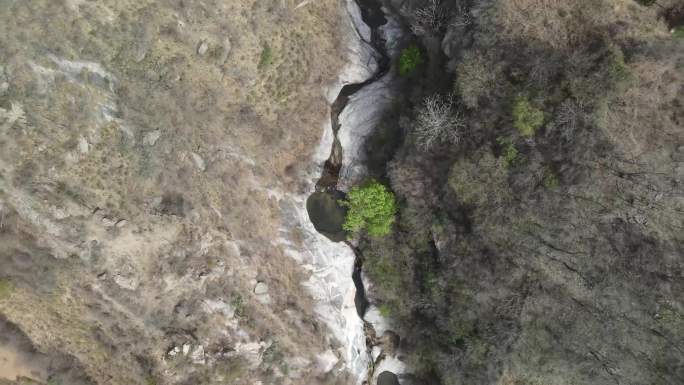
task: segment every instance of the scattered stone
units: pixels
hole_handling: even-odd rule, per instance
[[[181,352],[181,348],[177,346],[176,346],[168,352],[168,356],[174,357],[180,353]]]
[[[117,228],[121,228],[127,225],[127,220],[123,219],[121,219],[116,222],[116,226]]]
[[[210,300],[208,299],[203,301],[207,312],[212,313],[218,313],[222,314],[228,318],[231,319],[235,317],[235,308],[231,305],[227,303],[222,300]]]
[[[382,348],[379,346],[374,346],[371,351],[371,357],[374,363],[375,363],[383,352]]]
[[[84,136],[80,136],[79,139],[78,144],[78,148],[80,153],[84,154],[88,153],[89,149],[89,144],[87,140]]]
[[[269,294],[265,294],[263,295],[257,296],[257,300],[261,303],[265,305],[268,305],[272,303],[272,300]]]
[[[203,56],[206,54],[209,48],[209,46],[207,42],[205,41],[201,41],[197,49],[197,51],[198,55]]]
[[[194,364],[199,364],[204,365],[206,362],[204,349],[202,345],[198,345],[193,351],[190,357],[191,359]]]
[[[111,227],[116,225],[117,221],[114,220],[108,217],[103,217],[101,221],[102,221],[102,224],[106,227]]]
[[[77,254],[79,259],[82,261],[86,262],[90,262],[92,259],[92,255],[93,253],[91,248],[89,245],[89,243],[84,241],[78,246],[78,250]]]
[[[199,154],[192,152],[190,154],[195,165],[200,171],[205,171],[206,169],[206,165],[204,160]]]
[[[190,344],[183,344],[182,349],[183,355],[187,356],[189,354],[191,346]]]
[[[237,356],[244,358],[248,363],[250,368],[253,369],[257,368],[262,362],[262,356],[261,352],[267,348],[269,345],[262,341],[260,342],[256,342],[242,343],[238,342],[235,346],[234,353]]]
[[[330,372],[337,364],[339,362],[339,358],[335,355],[333,351],[330,349],[316,356],[316,361],[317,367],[321,372],[326,373]]]
[[[270,295],[268,293],[269,288],[266,284],[262,282],[258,282],[255,287],[254,292],[256,295],[259,302],[266,305],[270,304],[272,302],[271,299]]]
[[[58,220],[62,220],[67,218],[71,216],[64,208],[58,207],[54,205],[52,205],[48,208],[50,212],[53,217],[54,218]]]
[[[139,285],[138,281],[135,277],[131,276],[130,277],[119,274],[118,274],[113,278],[115,283],[122,288],[125,289],[133,291],[137,289]]]
[[[143,138],[143,144],[149,146],[154,146],[160,137],[161,135],[161,131],[159,130],[155,130],[145,134]]]
[[[223,53],[221,58],[221,62],[225,62],[230,55],[232,48],[232,44],[230,39],[229,38],[225,38],[223,42]]]
[[[254,289],[254,293],[258,295],[268,294],[268,287],[265,283],[261,282],[258,282],[255,287]]]

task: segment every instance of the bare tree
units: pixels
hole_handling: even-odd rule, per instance
[[[570,99],[566,99],[559,107],[554,120],[550,126],[551,130],[548,131],[551,132],[555,129],[560,130],[560,135],[563,140],[567,142],[572,142],[576,132],[586,119],[586,110],[583,103]]]
[[[423,151],[427,151],[437,144],[444,143],[458,143],[461,138],[465,124],[462,114],[458,110],[455,105],[455,99],[453,95],[444,96],[439,94],[429,96],[425,98],[422,105],[417,114],[417,118],[415,129],[416,142]]]
[[[459,2],[456,6],[453,18],[451,19],[450,26],[459,28],[468,26],[473,23],[473,17],[468,7]]]
[[[447,25],[449,15],[447,9],[441,4],[441,0],[429,0],[427,5],[414,11],[411,16],[411,30],[417,35],[423,35],[436,33],[442,29]]]

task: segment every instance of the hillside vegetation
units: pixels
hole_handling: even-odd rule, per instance
[[[445,1],[410,2],[401,9],[428,57],[415,73],[407,94],[408,102],[400,120],[407,134],[384,173],[397,197],[398,215],[391,236],[361,240],[365,268],[374,283],[372,294],[403,331],[405,346],[422,383],[453,385],[574,385],[587,384],[672,385],[684,383],[684,157],[684,41],[677,33],[682,3],[663,0],[649,6],[633,0],[496,0],[479,2]],[[442,113],[447,115],[453,131],[432,130],[438,137],[425,141],[425,118],[431,98],[454,99]],[[438,74],[430,71],[438,60],[447,62]],[[437,39],[442,51],[431,49]]]

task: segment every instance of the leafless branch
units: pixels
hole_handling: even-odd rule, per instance
[[[422,106],[417,114],[417,120],[415,130],[416,140],[418,145],[421,149],[426,151],[430,149],[435,145],[441,143],[458,143],[465,127],[465,123],[462,115],[455,105],[455,100],[453,95],[444,96],[440,95],[433,95],[425,98]]]
[[[411,30],[417,35],[423,35],[436,33],[445,27],[448,21],[448,13],[445,7],[441,4],[441,0],[430,0],[427,5],[414,11],[411,17]]]

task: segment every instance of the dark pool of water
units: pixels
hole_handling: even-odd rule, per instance
[[[387,20],[383,11],[382,10],[382,4],[380,0],[356,0],[361,10],[363,20],[369,27],[373,28],[377,28],[387,23]]]
[[[336,190],[314,192],[307,200],[306,206],[309,217],[316,230],[334,242],[340,242],[346,240],[346,232],[342,229],[347,209],[339,204],[339,200],[344,199],[346,194]]]
[[[387,371],[384,371],[378,376],[377,385],[400,385],[398,378],[395,374]]]

